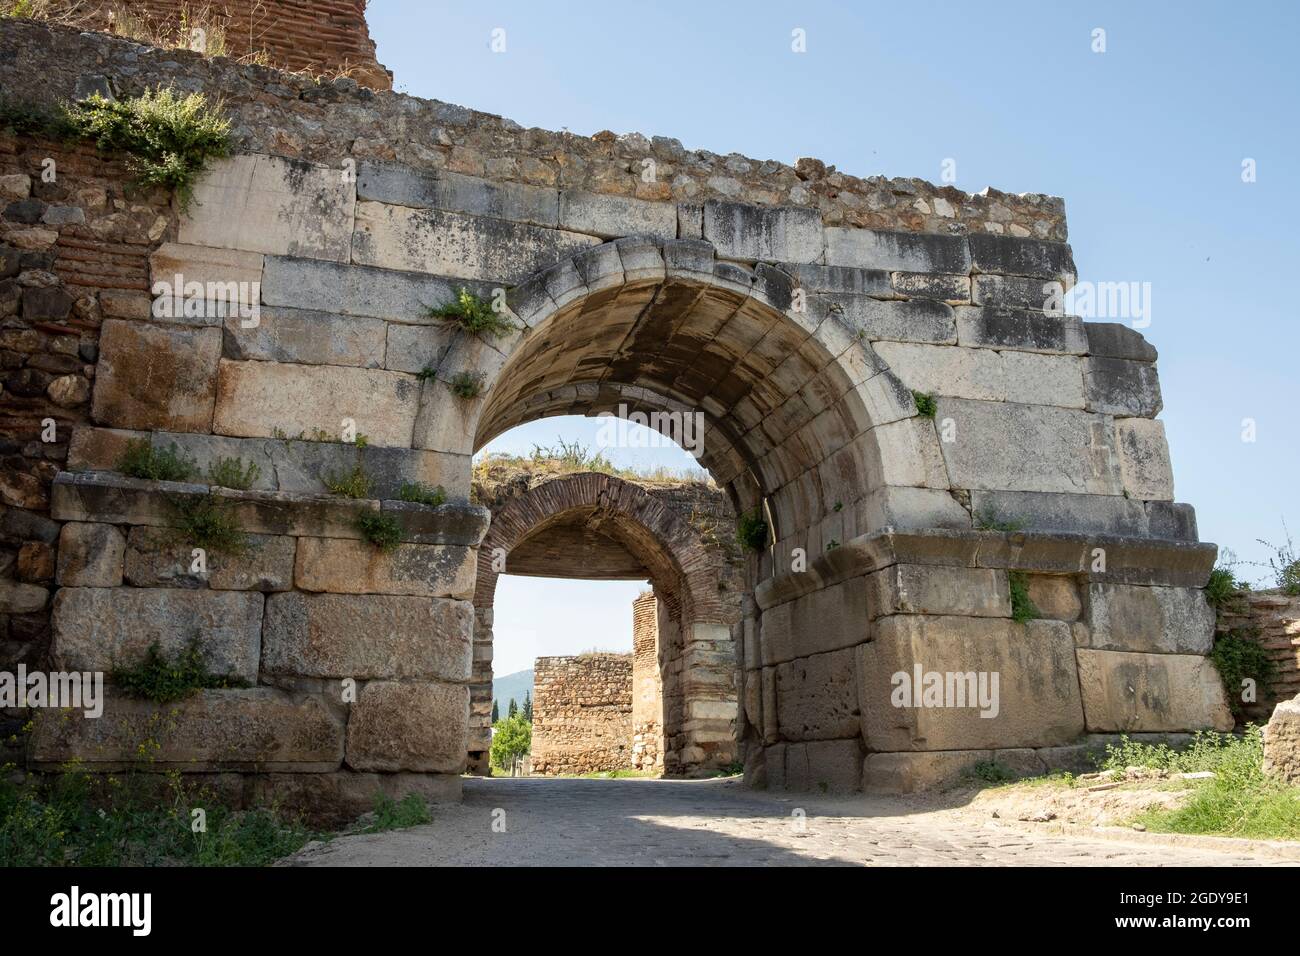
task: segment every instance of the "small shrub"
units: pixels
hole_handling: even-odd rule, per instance
[[[246,466],[241,458],[218,458],[208,468],[208,481],[212,485],[240,490],[249,490],[261,474],[259,466],[254,462],[249,462]]]
[[[1024,522],[1016,519],[1005,521],[999,520],[990,510],[974,515],[973,523],[976,530],[994,531],[1004,533],[1012,533],[1024,530]]]
[[[202,93],[182,94],[172,89],[146,91],[137,97],[109,100],[98,94],[67,106],[68,119],[81,137],[93,141],[100,150],[108,152],[120,151],[128,155],[137,188],[145,189],[161,186],[174,190],[183,209],[189,205],[195,182],[211,159],[228,155],[230,148],[230,123],[211,107]]]
[[[435,307],[426,307],[426,317],[453,322],[471,334],[484,334],[494,337],[500,337],[516,330],[517,326],[503,313],[495,311],[492,306],[462,287],[453,302]]]
[[[1284,543],[1280,545],[1274,545],[1262,539],[1257,539],[1259,543],[1272,550],[1273,554],[1266,563],[1257,563],[1257,566],[1265,568],[1270,571],[1274,579],[1274,586],[1285,594],[1292,596],[1300,595],[1300,558],[1284,521],[1283,523]]]
[[[1228,699],[1230,708],[1236,716],[1244,710],[1242,698],[1243,680],[1248,678],[1255,681],[1257,687],[1263,687],[1275,674],[1275,665],[1262,646],[1246,637],[1241,631],[1233,630],[1217,637],[1210,656],[1217,669]]]
[[[192,480],[199,474],[196,462],[181,453],[174,444],[164,450],[154,449],[147,438],[130,440],[117,463],[117,470],[128,476],[142,479],[183,482]]]
[[[477,397],[483,392],[485,377],[482,372],[473,372],[465,370],[458,373],[448,382],[447,387],[456,396],[464,400],[471,400]]]
[[[232,555],[240,555],[247,550],[247,535],[240,529],[229,504],[210,495],[200,497],[175,500],[171,502],[177,514],[180,534],[187,542],[210,551]]]
[[[437,370],[431,366],[426,366],[416,373],[417,379],[423,383],[430,382],[436,380]]]
[[[1203,593],[1208,603],[1217,610],[1235,610],[1241,606],[1241,598],[1240,591],[1249,589],[1245,582],[1237,580],[1229,567],[1217,566],[1211,572]]]
[[[330,492],[351,499],[365,499],[371,497],[373,482],[361,463],[357,462],[349,473],[342,476],[338,476],[332,473],[325,476],[322,481]]]
[[[394,551],[401,541],[401,526],[394,517],[380,512],[364,512],[357,518],[357,525],[365,539],[384,553]]]
[[[410,793],[399,802],[383,793],[376,795],[373,822],[361,832],[376,833],[422,825],[431,822],[432,818],[426,800],[418,794]]]
[[[1013,571],[1008,574],[1012,619],[1018,623],[1022,623],[1039,618],[1041,615],[1031,599],[1028,590],[1028,576],[1023,572]]]
[[[1010,769],[994,760],[977,762],[965,771],[962,775],[968,779],[994,785],[1003,784],[1015,781],[1018,777]]]
[[[398,500],[436,507],[446,502],[446,493],[442,485],[434,488],[418,482],[405,482],[399,487]]]
[[[756,509],[739,517],[737,523],[737,539],[741,546],[747,550],[757,552],[762,550],[767,543],[768,529],[767,523],[763,518],[760,509]]]
[[[827,543],[825,549],[828,552],[837,548],[841,545],[838,539],[832,537]]]
[[[165,704],[183,699],[202,689],[245,687],[247,682],[235,677],[215,675],[208,671],[196,642],[192,642],[173,662],[163,659],[159,646],[156,642],[150,645],[142,662],[135,667],[113,670],[112,682],[130,696]]]
[[[919,414],[930,419],[934,419],[937,411],[937,405],[933,395],[913,390],[912,393]]]

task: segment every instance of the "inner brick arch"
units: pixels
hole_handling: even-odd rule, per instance
[[[490,529],[479,550],[475,594],[475,657],[491,660],[494,598],[499,575],[510,572],[509,555],[519,547],[545,537],[550,530],[580,521],[621,544],[640,562],[660,601],[658,657],[662,682],[664,766],[668,772],[687,772],[729,764],[736,759],[735,732],[736,694],[730,666],[734,653],[731,628],[738,624],[739,608],[723,599],[735,582],[728,581],[722,549],[708,544],[699,530],[646,488],[614,476],[597,473],[581,473],[552,479],[508,500],[494,512]],[[471,689],[470,767],[482,773],[487,767],[485,727],[474,727],[491,707],[491,667]]]

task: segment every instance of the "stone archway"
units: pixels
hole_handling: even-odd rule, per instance
[[[479,550],[475,592],[475,680],[471,687],[469,763],[474,772],[486,771],[487,718],[491,708],[491,670],[495,592],[501,573],[541,574],[555,577],[606,578],[606,569],[587,564],[603,544],[581,548],[569,533],[574,528],[623,548],[635,563],[636,575],[650,579],[658,605],[658,663],[661,679],[663,766],[667,773],[686,773],[728,765],[736,760],[735,731],[737,705],[735,651],[743,600],[732,548],[705,537],[712,529],[697,528],[676,498],[691,498],[672,487],[654,489],[608,474],[589,472],[552,477],[507,498],[492,508],[492,522]],[[537,559],[511,562],[524,549],[537,550],[547,566]],[[626,567],[607,576],[628,578]]]

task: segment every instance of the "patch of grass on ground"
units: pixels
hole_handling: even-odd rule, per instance
[[[1191,747],[1179,753],[1168,747],[1138,744],[1125,739],[1119,747],[1111,748],[1105,767],[1112,770],[1137,765],[1178,772],[1212,771],[1216,776],[1198,785],[1186,802],[1173,810],[1149,810],[1134,820],[1154,832],[1196,834],[1271,839],[1300,840],[1300,788],[1289,787],[1263,773],[1262,764],[1263,753],[1262,728],[1251,724],[1242,736],[1212,733],[1198,734]]]
[[[129,776],[107,778],[107,799],[96,799],[95,787],[86,773],[68,772],[47,780],[30,777],[19,784],[0,778],[0,866],[264,866],[296,851],[312,839],[329,839],[329,835],[310,830],[297,821],[269,809],[241,811],[223,806],[210,791],[185,791],[178,774],[169,775],[168,797],[161,805],[134,792]],[[203,830],[195,832],[195,809],[203,810]]]
[[[430,823],[432,819],[426,800],[418,794],[412,792],[398,802],[384,793],[376,796],[372,821],[358,832],[369,833],[376,833],[412,827]]]

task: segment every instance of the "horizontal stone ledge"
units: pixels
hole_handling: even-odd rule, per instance
[[[331,496],[269,491],[243,491],[198,484],[136,479],[109,472],[60,472],[52,484],[51,515],[57,520],[158,527],[178,527],[180,507],[210,496],[229,509],[238,528],[245,533],[310,537],[358,539],[365,537],[357,524],[362,513],[383,511],[397,517],[402,540],[420,544],[438,544],[477,547],[486,532],[490,514],[483,506],[455,503],[432,506],[393,500],[350,499]]]
[[[32,768],[54,768],[75,759],[89,770],[291,771],[322,772],[338,770],[343,760],[344,718],[317,696],[296,695],[265,687],[202,691],[185,700],[167,705],[109,694],[101,718],[85,718],[81,711],[43,710],[37,712],[27,754]]]
[[[755,589],[755,601],[763,611],[796,598],[896,564],[994,568],[1032,572],[1086,574],[1091,581],[1182,587],[1204,587],[1217,554],[1217,545],[1155,538],[1062,532],[929,530],[900,532],[889,530],[861,535],[810,561],[806,571],[782,574],[761,582]],[[1104,570],[1093,570],[1099,548],[1104,554]]]

